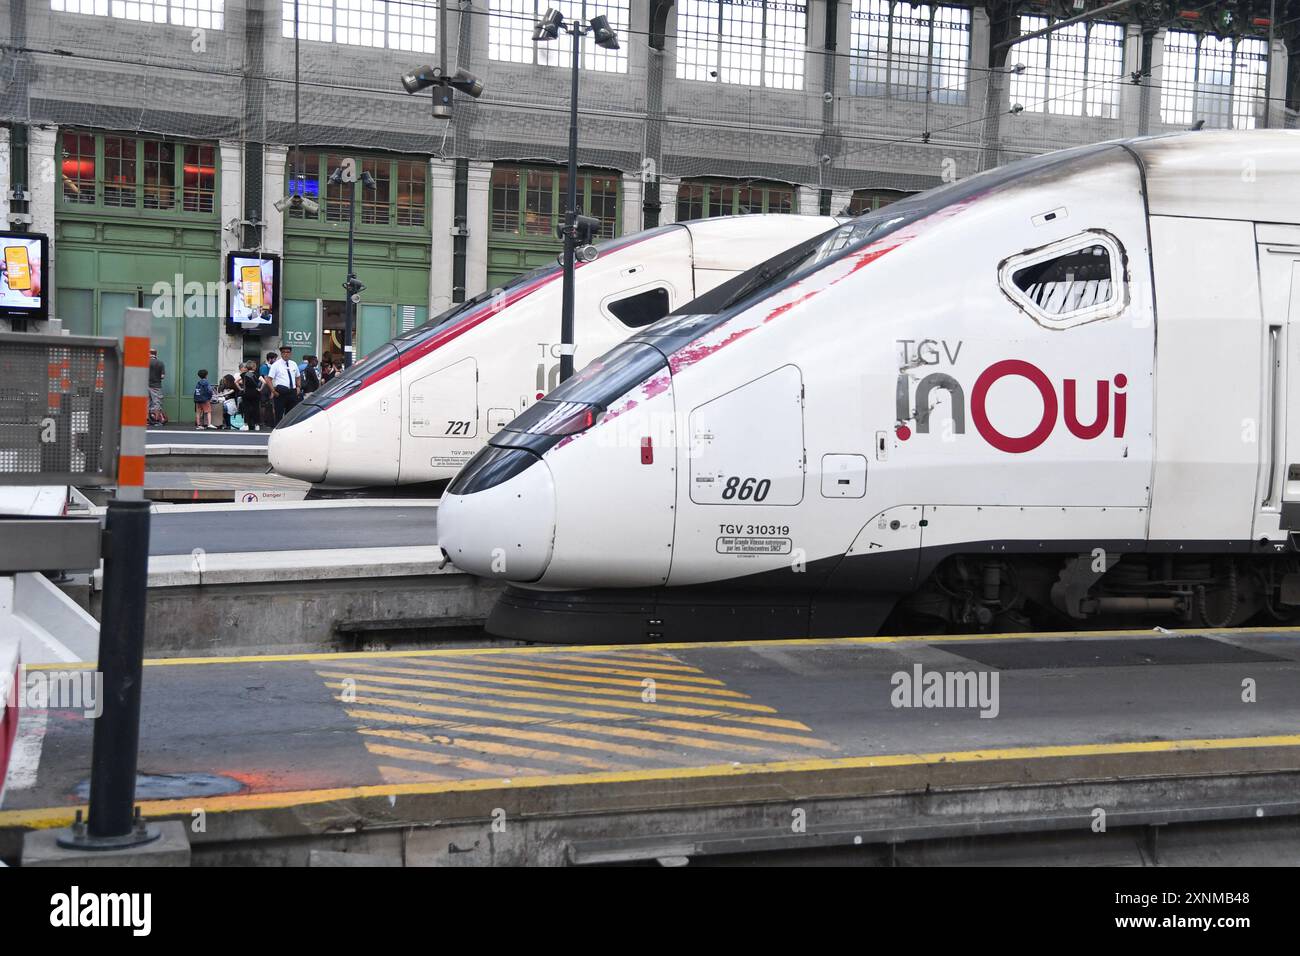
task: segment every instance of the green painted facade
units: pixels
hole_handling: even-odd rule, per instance
[[[291,159],[286,191],[313,197],[321,206],[316,216],[293,210],[285,217],[283,338],[295,346],[295,354],[321,354],[331,348],[317,324],[317,300],[342,302],[347,271],[348,191],[356,189],[354,268],[364,287],[356,316],[356,358],[360,358],[401,331],[427,319],[430,277],[431,240],[427,157],[382,154],[305,152]],[[357,170],[371,173],[379,187],[372,190],[357,184],[329,184],[329,176],[345,156],[357,160]]]
[[[555,262],[564,247],[555,230],[562,222],[567,199],[567,175],[561,167],[496,164],[492,173],[490,202],[487,283],[489,289],[500,286],[521,273]],[[579,169],[577,196],[579,210],[601,220],[600,239],[621,235],[621,177],[619,173],[588,169]]]
[[[71,131],[59,136],[64,166],[63,186],[56,200],[54,247],[56,314],[71,333],[120,336],[124,310],[135,305],[141,289],[145,306],[154,309],[153,343],[166,367],[164,408],[172,421],[192,419],[192,387],[200,367],[217,373],[221,266],[219,200],[210,192],[200,195],[186,187],[185,145],[205,150],[201,160],[219,182],[218,150],[210,144],[192,144]],[[159,146],[175,154],[172,163],[158,163]],[[117,155],[105,156],[105,139]]]

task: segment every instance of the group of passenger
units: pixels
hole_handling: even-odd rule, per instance
[[[307,395],[324,386],[343,370],[343,363],[327,352],[323,359],[308,354],[301,363],[294,360],[291,346],[285,345],[276,352],[267,352],[263,363],[250,359],[241,364],[237,374],[225,374],[215,386],[208,379],[208,369],[199,370],[193,392],[196,430],[260,430],[277,426],[286,414]],[[222,425],[213,424],[213,401],[224,415]]]

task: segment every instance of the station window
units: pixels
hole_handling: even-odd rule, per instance
[[[1117,278],[1117,264],[1123,259],[1117,241],[1104,233],[1089,233],[1007,259],[1000,269],[1000,280],[1005,290],[1034,317],[1053,327],[1062,327],[1111,316],[1119,313],[1123,303],[1122,278]]]
[[[124,20],[221,30],[224,25],[224,0],[50,0],[50,9],[55,12],[75,13],[111,17]]]
[[[63,195],[65,202],[91,205],[95,204],[97,192],[96,171],[96,137],[88,133],[64,132],[62,136],[62,171]]]
[[[680,79],[708,81],[795,90],[804,89],[804,51],[807,40],[807,4],[785,0],[679,0],[677,20],[676,76]]]
[[[1124,28],[1120,24],[1092,22],[1063,27],[1054,33],[1021,42],[1012,46],[1007,63],[1024,65],[1024,72],[1011,75],[1011,100],[1030,112],[1115,119],[1118,115],[1119,88],[1123,73]],[[1020,32],[1026,34],[1046,28],[1055,21],[1042,16],[1020,16]]]
[[[489,0],[488,44],[489,58],[493,60],[534,65],[569,67],[572,61],[572,38],[562,32],[554,41],[534,42],[532,36],[535,24],[553,4],[548,0]],[[620,50],[607,50],[596,46],[590,37],[583,39],[581,48],[583,69],[619,73],[627,73],[627,48],[629,44],[630,0],[585,0],[580,4],[562,10],[565,15],[581,16],[586,20],[604,14],[620,39]]]
[[[629,328],[639,328],[650,325],[667,315],[670,310],[670,296],[667,288],[658,287],[630,295],[609,303],[606,308],[620,321]]]
[[[898,0],[853,0],[850,16],[851,28],[850,90],[855,95],[886,96],[906,100],[953,104],[966,104],[971,42],[971,10],[965,7],[912,4]]]
[[[501,235],[555,239],[557,226],[562,224],[567,196],[567,172],[555,169],[497,166],[492,173],[490,223],[492,232]],[[610,238],[617,234],[621,180],[617,174],[580,171],[577,186],[578,210],[601,221],[599,238]]]
[[[62,198],[66,205],[118,209],[139,209],[152,212],[200,214],[213,214],[216,210],[216,146],[208,144],[188,144],[172,141],[111,134],[99,134],[65,129],[60,135]]]
[[[1267,43],[1259,38],[1222,38],[1185,31],[1170,31],[1166,34],[1161,85],[1161,119],[1168,124],[1188,125],[1202,119],[1209,128],[1254,129],[1264,108],[1267,67]]]
[[[329,183],[329,177],[349,154],[292,151],[288,158],[286,193],[291,196],[300,195],[319,204],[320,211],[313,213],[301,208],[289,207],[286,211],[287,218],[312,222],[347,223],[349,215],[349,197],[355,195],[357,204],[356,219],[358,227],[374,226],[385,227],[391,226],[428,228],[428,163],[422,159],[381,156],[353,156],[359,173],[369,173],[375,183],[374,187],[348,183]]]
[[[889,204],[913,194],[907,191],[883,189],[860,189],[853,192],[846,214],[853,216],[860,216],[879,209]]]
[[[792,213],[796,211],[795,187],[784,184],[763,182],[695,180],[682,182],[678,188],[676,222],[727,215],[762,213]]]
[[[305,40],[382,48],[423,53],[437,52],[436,31],[438,15],[438,0],[297,0],[298,37]],[[295,4],[293,0],[282,0],[282,37],[291,38],[295,35],[294,25]]]
[[[183,207],[186,212],[210,213],[214,211],[216,199],[216,147],[211,145],[189,144],[185,146],[182,186]]]

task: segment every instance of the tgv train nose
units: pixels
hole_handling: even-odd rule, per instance
[[[288,424],[282,424],[273,430],[268,441],[268,461],[276,472],[314,483],[323,481],[327,475],[330,439],[329,415],[316,406],[308,406]]]
[[[441,499],[437,520],[440,547],[455,566],[471,574],[517,582],[535,581],[542,575],[551,560],[556,526],[556,499],[552,475],[546,463],[525,450],[488,447],[471,461]]]

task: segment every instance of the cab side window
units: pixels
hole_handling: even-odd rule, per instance
[[[1002,263],[999,277],[1004,293],[1042,325],[1053,328],[1064,328],[1117,315],[1124,309],[1125,301],[1122,249],[1116,239],[1108,234],[1098,232],[1084,234],[1009,258]]]
[[[670,298],[668,288],[658,287],[627,296],[608,303],[607,308],[619,321],[629,328],[639,328],[650,325],[667,315],[670,310]]]

